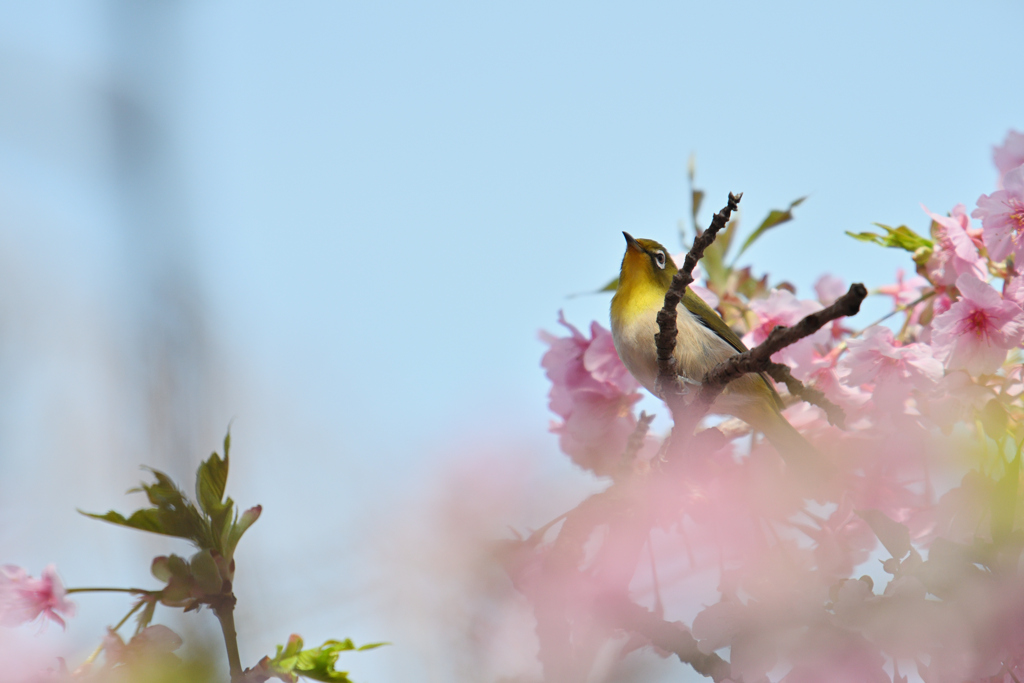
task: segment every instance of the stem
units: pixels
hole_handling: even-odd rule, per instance
[[[237,635],[233,615],[233,610],[235,602],[235,596],[228,592],[223,603],[213,608],[219,620],[224,637],[228,658],[231,681],[238,681],[243,674],[237,641]]]
[[[146,602],[144,599],[135,605],[122,619],[118,624],[114,626],[111,630],[116,632],[127,622],[129,618],[143,606]]]
[[[123,592],[137,594],[153,594],[155,591],[137,588],[125,588],[103,587],[84,587],[80,588],[70,588],[65,590],[66,594],[95,592]]]
[[[136,604],[122,619],[118,624],[110,629],[113,632],[118,631],[128,620],[134,614],[145,604],[144,600]],[[90,655],[83,663],[76,672],[81,670],[94,662],[105,647],[105,643],[101,643]],[[97,589],[70,589],[65,592],[71,592],[74,590],[78,592],[86,592],[90,590],[99,590]]]
[[[932,297],[939,293],[934,289],[912,302],[898,306],[892,311],[860,330],[851,334],[849,338],[854,338],[859,336],[867,329],[883,322],[896,314],[912,308]]]

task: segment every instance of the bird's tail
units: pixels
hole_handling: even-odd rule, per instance
[[[794,475],[810,484],[823,484],[832,479],[836,472],[835,466],[813,447],[802,434],[791,425],[775,406],[762,403],[750,406],[739,417],[764,433],[769,442],[774,446]]]

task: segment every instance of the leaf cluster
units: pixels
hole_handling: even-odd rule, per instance
[[[195,487],[197,504],[188,498],[166,474],[158,470],[148,468],[155,478],[153,483],[141,483],[140,487],[128,491],[145,493],[152,507],[137,510],[127,517],[113,510],[103,514],[81,512],[86,516],[122,526],[188,540],[202,552],[206,551],[211,556],[218,555],[230,568],[235,550],[243,534],[258,518],[262,510],[261,506],[255,506],[239,514],[232,499],[225,496],[229,466],[230,432],[225,436],[223,459],[215,451],[197,470]]]
[[[325,641],[321,646],[303,650],[303,640],[298,635],[292,634],[285,646],[278,645],[274,658],[264,657],[249,675],[263,680],[273,677],[293,683],[300,677],[327,683],[351,683],[347,672],[337,671],[337,661],[341,652],[370,650],[388,644],[383,642],[369,644],[357,647],[350,639]]]

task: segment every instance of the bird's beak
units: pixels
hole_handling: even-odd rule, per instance
[[[623,231],[623,234],[627,243],[627,248],[632,249],[642,254],[645,251],[641,244],[627,232]]]

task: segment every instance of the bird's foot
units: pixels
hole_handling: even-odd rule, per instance
[[[659,376],[655,378],[655,389],[658,396],[665,400],[669,393],[675,396],[682,397],[684,402],[687,403],[694,397],[701,386],[700,382],[682,375],[676,375],[676,382],[666,385]]]

